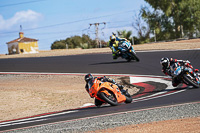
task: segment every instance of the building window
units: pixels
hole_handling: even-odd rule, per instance
[[[16,54],[16,49],[14,48],[15,49],[11,49],[13,50],[12,53],[15,54]]]
[[[25,51],[22,49],[20,49],[20,52],[23,53]]]

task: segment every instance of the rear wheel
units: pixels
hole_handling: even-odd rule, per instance
[[[99,94],[102,99],[109,104],[113,106],[119,105],[118,104],[117,100],[115,96],[111,91],[110,94],[110,95],[105,94],[104,92],[100,92],[100,94]]]
[[[185,74],[184,73],[183,77],[186,82],[190,85],[191,85],[196,88],[199,88],[199,85],[193,80],[189,78],[189,76],[188,76]],[[189,75],[191,76],[193,75]]]

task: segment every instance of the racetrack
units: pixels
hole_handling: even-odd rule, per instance
[[[152,75],[164,75],[161,71],[160,60],[163,57],[171,57],[179,59],[189,60],[195,68],[200,68],[200,64],[199,60],[200,54],[200,50],[183,50],[179,51],[168,51],[146,52],[136,52],[141,61],[139,62],[133,62],[135,61],[128,62],[122,59],[113,60],[111,54],[91,54],[79,55],[67,56],[51,57],[29,58],[24,58],[4,59],[0,59],[0,71],[3,72],[45,72],[68,73],[92,73],[125,74],[129,74]]]
[[[68,56],[56,57],[34,58],[12,59],[0,59],[0,65],[1,63],[0,70],[2,72],[44,72],[67,73],[65,72],[74,73],[86,73],[91,72],[89,73],[120,74],[127,74],[150,75],[163,75],[160,70],[161,68],[159,62],[161,57],[171,57],[181,59],[186,59],[192,62],[193,66],[199,69],[200,64],[199,59],[200,53],[199,55],[199,50],[186,50],[182,51],[166,51],[158,52],[160,51],[154,52],[138,52],[137,54],[142,62],[127,62],[121,59],[113,61],[110,54],[92,54],[84,55]],[[137,102],[130,104],[122,105],[115,107],[106,107],[98,109],[94,108],[94,107],[83,109],[80,111],[74,113],[74,115],[70,114],[61,115],[57,118],[53,117],[54,118],[46,122],[53,122],[72,119],[76,118],[94,116],[98,115],[102,115],[106,113],[114,113],[133,110],[143,109],[151,107],[157,107],[167,105],[171,105],[179,103],[183,103],[194,102],[200,101],[199,93],[200,94],[199,89],[195,89],[183,88],[183,92],[179,93],[165,97],[157,98],[149,100]]]

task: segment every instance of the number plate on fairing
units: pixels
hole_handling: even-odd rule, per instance
[[[179,75],[181,72],[181,68],[179,67],[175,69],[174,74],[175,75]]]

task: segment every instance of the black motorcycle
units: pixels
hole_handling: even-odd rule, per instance
[[[186,85],[196,87],[194,88],[199,88],[200,86],[199,73],[195,73],[192,68],[191,68],[184,66],[180,67],[182,66],[179,66],[175,68],[174,71],[174,75],[178,76],[177,77],[177,79],[182,80],[180,81],[186,84]]]

